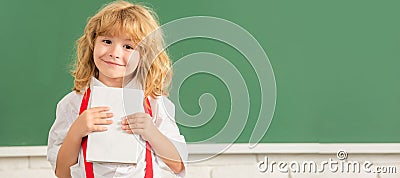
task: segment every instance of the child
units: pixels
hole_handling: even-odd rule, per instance
[[[82,36],[77,42],[77,58],[73,72],[74,80],[74,87],[72,92],[68,94],[57,104],[56,119],[49,133],[47,157],[55,171],[56,177],[123,177],[136,178],[161,177],[161,168],[170,170],[179,176],[184,176],[186,167],[183,163],[187,158],[186,144],[184,138],[180,133],[174,119],[174,104],[166,98],[167,90],[171,80],[171,65],[167,55],[163,48],[162,33],[151,33],[159,27],[155,14],[146,7],[123,1],[117,1],[107,5],[88,21]],[[138,164],[97,162],[86,162],[86,151],[87,135],[93,132],[100,132],[108,130],[105,126],[110,124],[114,121],[109,120],[113,115],[106,106],[89,108],[90,88],[94,86],[144,89],[145,101],[144,106],[147,113],[137,113],[126,116],[121,123],[122,130],[130,134],[137,134],[141,136],[142,147],[139,153]],[[129,61],[130,57],[135,55],[140,57],[133,58]]]

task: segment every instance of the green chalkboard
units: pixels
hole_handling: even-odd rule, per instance
[[[392,143],[400,141],[400,60],[400,26],[398,22],[400,2],[395,0],[379,1],[319,1],[315,0],[297,1],[210,1],[162,1],[150,0],[142,3],[154,9],[163,25],[178,19],[197,16],[208,16],[226,20],[242,28],[254,37],[268,56],[269,61],[264,62],[272,67],[276,87],[276,101],[274,97],[263,98],[264,92],[260,83],[272,77],[258,74],[250,62],[258,59],[251,59],[233,45],[217,39],[202,37],[193,37],[170,44],[167,50],[175,64],[187,58],[200,60],[204,58],[204,63],[198,64],[207,66],[208,62],[222,58],[229,63],[245,82],[246,90],[238,99],[232,95],[234,89],[227,85],[228,80],[215,75],[206,70],[187,76],[181,86],[172,85],[173,102],[189,115],[194,116],[210,109],[216,112],[197,127],[179,123],[180,130],[189,142],[198,142],[209,139],[225,128],[233,111],[247,112],[246,108],[232,109],[233,104],[246,102],[239,98],[249,95],[248,118],[235,118],[245,120],[244,129],[238,131],[239,137],[233,141],[237,143],[248,143],[254,128],[268,127],[255,125],[258,119],[266,119],[273,115],[268,131],[260,140],[264,143],[289,143],[293,142],[310,143]],[[0,7],[1,32],[0,37],[1,60],[0,125],[0,146],[23,146],[46,145],[48,132],[55,118],[56,103],[73,87],[73,80],[69,73],[74,55],[75,40],[81,35],[88,17],[93,15],[106,1],[39,1],[4,1]],[[259,111],[268,102],[276,103],[275,109],[266,114]],[[178,32],[183,34],[187,29],[182,28],[174,31],[165,31],[166,40]],[[185,122],[185,113],[177,112],[177,123]],[[221,24],[204,24],[204,30],[211,30]],[[175,76],[179,77],[184,69],[176,65]],[[229,69],[222,67],[221,71],[229,75]],[[266,91],[271,92],[274,86],[268,85]],[[213,110],[213,105],[207,105],[208,100],[216,106]],[[233,31],[227,30],[224,34],[229,34]],[[210,69],[215,66],[210,62]]]

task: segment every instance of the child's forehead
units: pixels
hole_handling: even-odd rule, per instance
[[[100,29],[96,30],[99,32],[97,33],[99,36],[118,37],[124,39],[129,39],[132,41],[136,41],[137,37],[135,34],[133,29],[130,29],[121,25],[108,25],[106,26],[100,27]]]
[[[137,41],[138,39],[131,33],[125,30],[107,30],[109,31],[104,31],[98,34],[100,36],[106,37],[117,38],[124,40],[131,41]]]

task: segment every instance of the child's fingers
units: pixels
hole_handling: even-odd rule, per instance
[[[127,121],[128,124],[138,123],[142,123],[146,120],[144,119],[148,119],[145,117],[130,117],[132,118],[128,118]]]
[[[96,107],[90,108],[91,111],[96,112],[100,112],[109,111],[110,109],[110,107],[106,106],[100,106]]]
[[[133,134],[132,130],[130,129],[129,125],[122,125],[121,128],[122,130],[129,134]]]
[[[121,122],[122,125],[128,125],[127,119],[125,117]]]
[[[97,125],[108,125],[113,123],[113,120],[107,119],[95,119],[94,124]]]
[[[132,130],[128,129],[130,130],[124,130],[127,131],[125,132],[129,134],[133,134]]]
[[[123,130],[128,133],[132,134],[133,133],[138,134],[142,134],[144,129],[145,124],[143,123],[133,123],[135,124],[123,125],[121,126],[122,130]]]
[[[93,115],[97,118],[104,118],[102,119],[106,118],[110,118],[113,117],[113,113],[109,112],[97,112]]]
[[[144,127],[144,123],[132,123],[134,124],[129,124],[129,128],[132,129],[143,129]]]
[[[92,132],[98,132],[107,131],[107,127],[94,125],[92,128]]]
[[[143,123],[133,123],[135,124],[123,125],[120,127],[124,130],[139,129],[144,129],[145,124]]]
[[[131,130],[129,126],[130,125],[122,125],[121,128],[122,130],[127,131]]]

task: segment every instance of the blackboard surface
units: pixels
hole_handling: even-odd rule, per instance
[[[154,9],[158,15],[162,24],[184,17],[195,16],[211,16],[228,20],[246,29],[260,44],[267,54],[275,75],[277,94],[275,113],[267,133],[260,141],[264,143],[394,143],[400,141],[400,78],[400,26],[398,22],[400,1],[391,0],[385,1],[311,1],[220,1],[176,2],[151,0],[143,3]],[[2,83],[0,95],[0,146],[23,146],[46,145],[48,132],[55,117],[56,104],[73,87],[73,78],[69,75],[70,65],[74,57],[74,43],[82,33],[87,18],[95,13],[106,1],[40,1],[4,1],[0,7],[1,34],[0,32],[2,61],[0,73]],[[228,88],[224,84],[224,80],[207,73],[198,73],[187,78],[185,82],[180,88],[179,102],[188,114],[194,115],[200,112],[198,101],[201,94],[208,93],[213,95],[218,105],[213,118],[201,127],[194,128],[180,125],[180,130],[189,142],[195,142],[211,137],[223,128],[229,115],[231,102]],[[261,103],[259,82],[256,74],[244,56],[231,46],[220,41],[203,38],[185,40],[170,46],[168,52],[174,62],[187,55],[198,52],[206,52],[218,54],[231,62],[242,75],[247,84],[250,100],[250,114],[244,129],[236,143],[247,143],[257,120]],[[178,121],[186,118],[177,118]]]

